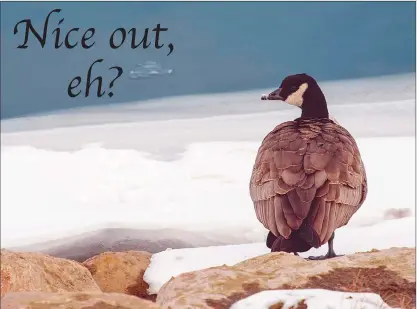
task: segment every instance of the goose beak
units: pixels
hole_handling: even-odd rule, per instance
[[[261,96],[261,100],[282,100],[284,99],[280,96],[281,88],[279,88],[275,90],[267,95],[265,95],[265,94]]]

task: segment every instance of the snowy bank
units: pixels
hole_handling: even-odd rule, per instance
[[[249,194],[248,184],[259,143],[240,142],[228,143],[212,143],[191,144],[179,160],[171,161],[154,160],[135,150],[119,150],[94,147],[72,152],[63,152],[43,150],[30,147],[2,147],[1,152],[1,206],[1,242],[4,247],[16,246],[51,240],[111,227],[138,229],[178,229],[194,233],[200,232],[221,244],[233,244],[264,241],[265,230],[256,218]],[[369,194],[362,208],[351,218],[350,226],[370,226],[386,220],[387,212],[394,208],[409,208],[409,215],[415,214],[415,173],[414,165],[415,142],[413,137],[398,138],[367,138],[358,140],[359,145],[368,174]],[[391,166],[386,162],[395,162],[395,166]],[[206,245],[197,241],[196,245]]]
[[[385,303],[379,295],[371,293],[355,293],[332,291],[320,289],[311,289],[307,290],[273,290],[260,292],[239,301],[232,305],[229,309],[266,309],[275,308],[274,305],[278,308],[287,309],[291,308],[298,309],[298,308],[313,309],[394,309]]]

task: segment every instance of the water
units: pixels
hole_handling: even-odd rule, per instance
[[[291,74],[305,72],[322,81],[415,71],[415,2],[409,2],[214,2],[187,3],[125,2],[77,2],[11,3],[1,3],[1,56],[2,96],[1,119],[87,106],[95,107],[119,102],[135,102],[163,97],[194,94],[243,91],[277,86],[284,77]],[[95,26],[95,45],[86,51],[79,46],[70,50],[53,48],[53,36],[49,36],[44,48],[31,36],[28,49],[16,49],[23,40],[23,28],[15,36],[13,30],[15,24],[22,19],[31,18],[36,29],[42,29],[45,16],[54,8],[60,8],[62,12],[51,16],[49,28],[50,35],[60,19],[64,18],[61,28],[64,33],[73,27],[79,27],[81,32]],[[98,58],[104,59],[92,68],[92,77],[103,76],[103,89],[108,91],[109,84],[115,76],[115,72],[107,68],[117,65],[125,71],[116,81],[111,90],[115,95],[111,98],[106,95],[100,98],[94,96],[96,83],[87,98],[82,94],[74,99],[67,95],[67,86],[76,75],[83,79],[80,89],[84,91],[88,68]],[[149,27],[151,43],[149,48],[131,49],[127,43],[115,51],[109,47],[109,36],[118,27],[135,28],[140,35]],[[129,78],[129,72],[138,63],[143,63],[150,59],[168,69],[173,69],[175,73],[170,76],[137,80]],[[152,29],[159,23],[169,31],[161,33],[160,43],[165,44],[160,50],[154,47],[154,33]],[[167,56],[169,42],[176,47],[171,55]]]

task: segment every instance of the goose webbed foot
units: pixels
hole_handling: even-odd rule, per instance
[[[340,257],[344,255],[336,255],[333,251],[333,253],[328,252],[326,255],[316,256],[310,256],[306,259],[311,260],[323,260],[332,258],[336,257]]]
[[[342,255],[336,255],[336,254],[333,248],[334,232],[328,242],[328,251],[326,255],[316,256],[310,256],[306,259],[311,260],[323,260],[332,258],[337,257],[344,256]]]

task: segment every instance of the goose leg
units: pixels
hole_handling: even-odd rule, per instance
[[[336,254],[333,247],[333,242],[335,235],[334,231],[328,242],[328,251],[326,255],[318,256],[310,256],[309,255],[308,260],[322,260],[337,257],[342,256],[340,255],[336,255]]]

